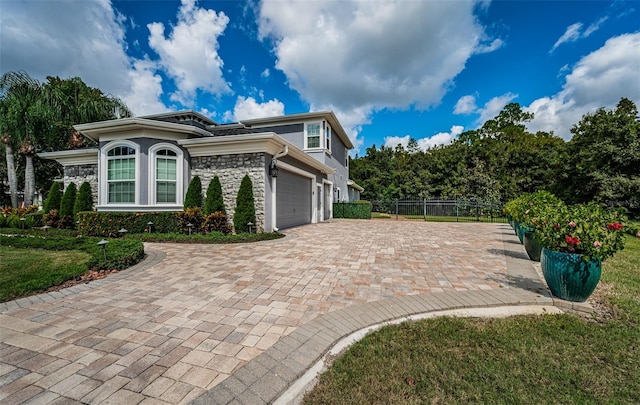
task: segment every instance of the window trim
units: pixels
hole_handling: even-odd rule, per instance
[[[332,141],[331,139],[333,131],[328,121],[324,120],[318,121],[310,121],[304,123],[304,136],[303,149],[306,151],[323,151],[331,155],[331,145]],[[309,139],[308,126],[312,125],[319,125],[319,134],[318,147],[309,147]],[[329,137],[327,140],[327,129],[329,133]]]
[[[304,150],[322,150],[322,142],[323,136],[322,125],[322,121],[315,121],[311,122],[306,122],[304,125]],[[318,143],[319,147],[309,147],[309,138],[308,127],[311,125],[319,125]]]
[[[182,150],[174,144],[166,143],[158,143],[151,146],[148,153],[148,175],[149,179],[148,196],[148,204],[161,207],[168,206],[182,206],[184,197],[183,188],[183,184],[184,174],[183,170],[184,166],[184,155]],[[157,175],[156,166],[157,152],[164,149],[172,150],[176,155],[176,203],[158,203],[156,194],[157,186]]]
[[[133,142],[126,140],[116,140],[106,144],[100,149],[99,172],[100,185],[98,195],[99,206],[124,207],[134,205],[139,205],[140,197],[140,146]],[[132,148],[136,153],[132,155],[135,160],[134,167],[135,171],[134,182],[134,203],[109,203],[108,186],[109,182],[108,177],[108,163],[109,159],[108,152],[117,147],[127,147]]]

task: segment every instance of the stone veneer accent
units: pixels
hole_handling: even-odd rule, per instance
[[[205,197],[207,188],[213,177],[217,175],[221,181],[224,202],[230,223],[233,223],[233,216],[235,209],[237,195],[243,176],[248,174],[252,181],[256,213],[256,218],[258,231],[264,230],[265,216],[265,203],[266,159],[264,153],[247,153],[243,154],[229,154],[213,156],[191,157],[191,176],[200,176]]]
[[[88,182],[91,186],[93,200],[95,209],[98,199],[98,164],[85,164],[87,165],[65,166],[64,169],[64,185],[65,189],[69,183],[75,183],[78,189],[79,189],[83,182]]]

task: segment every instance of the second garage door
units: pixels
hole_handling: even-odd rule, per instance
[[[276,224],[279,229],[305,224],[312,223],[311,179],[285,170],[280,170],[277,178],[276,205]]]

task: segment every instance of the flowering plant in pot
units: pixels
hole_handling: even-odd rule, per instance
[[[534,218],[535,236],[542,246],[541,263],[543,274],[553,294],[561,298],[573,301],[584,301],[592,293],[600,279],[602,261],[624,248],[624,235],[622,231],[626,218],[621,210],[609,209],[594,203],[566,207],[562,204],[548,205],[546,210],[538,217]]]

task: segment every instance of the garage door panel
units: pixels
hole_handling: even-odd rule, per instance
[[[312,205],[311,196],[311,179],[285,170],[280,170],[277,180],[276,203],[276,223],[278,228],[284,228],[311,223],[311,209]]]

